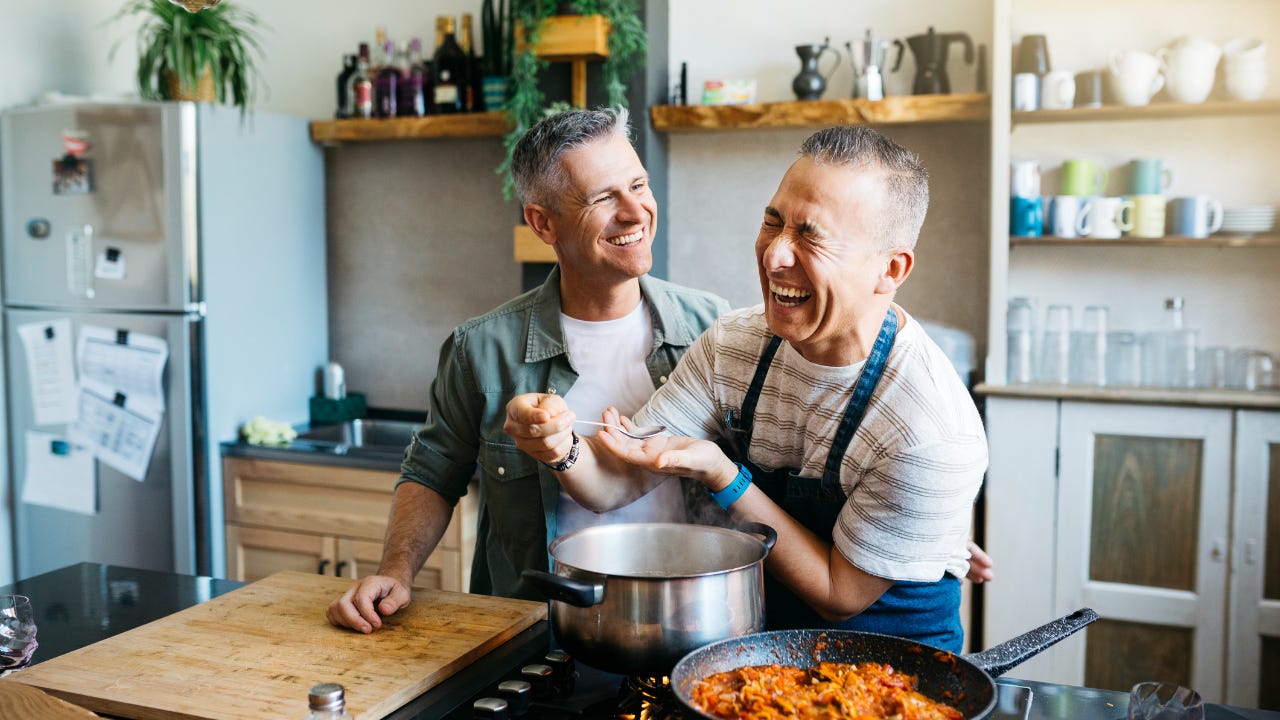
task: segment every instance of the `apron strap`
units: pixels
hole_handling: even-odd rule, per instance
[[[838,481],[845,452],[864,416],[873,393],[882,376],[895,339],[898,323],[895,311],[891,306],[887,312],[872,349],[860,373],[841,422],[836,431],[824,468],[824,479]]]
[[[759,396],[775,355],[781,345],[782,339],[775,335],[770,340],[759,360],[751,383],[744,399],[738,425],[740,429],[750,434],[753,428],[754,414]]]

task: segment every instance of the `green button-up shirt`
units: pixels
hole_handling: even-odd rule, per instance
[[[543,285],[457,327],[442,347],[437,375],[431,390],[431,409],[425,426],[416,433],[404,457],[400,482],[415,481],[432,489],[454,504],[464,495],[479,465],[479,514],[470,588],[472,592],[541,600],[542,596],[520,577],[524,569],[548,569],[548,542],[557,535],[558,481],[543,465],[520,451],[503,429],[508,400],[521,393],[567,394],[578,376],[566,351],[561,325],[560,274],[556,267]],[[640,278],[641,291],[653,321],[652,347],[645,361],[655,388],[664,382],[686,349],[728,306],[726,301],[712,294],[645,276]]]

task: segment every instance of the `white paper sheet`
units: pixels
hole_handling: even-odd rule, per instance
[[[75,368],[72,359],[72,325],[69,319],[64,318],[48,322],[30,323],[17,327],[26,353],[31,398],[34,414],[34,424],[38,426],[74,422],[77,418],[77,408]]]
[[[162,413],[160,409],[144,404],[136,406],[127,398],[123,405],[116,403],[116,396],[90,380],[82,384],[79,395],[80,405],[80,419],[72,428],[73,438],[87,446],[99,460],[140,482],[144,480],[158,434]]]
[[[168,353],[168,344],[163,338],[131,332],[122,339],[118,330],[87,325],[81,325],[76,356],[81,383],[91,383],[111,392],[112,398],[117,392],[125,395],[129,407],[140,408],[145,405],[162,412],[164,408],[162,376]]]
[[[94,456],[88,449],[52,434],[35,431],[26,431],[26,463],[22,501],[90,515],[96,514],[97,508]]]

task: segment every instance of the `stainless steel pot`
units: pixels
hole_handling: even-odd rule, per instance
[[[563,648],[576,659],[598,669],[627,675],[666,676],[683,655],[709,643],[759,631],[764,623],[763,562],[778,537],[771,527],[754,523],[743,526],[745,531],[701,525],[669,523],[634,523],[591,527],[560,537],[549,546],[554,573],[528,570],[523,573],[549,597],[552,628]]]

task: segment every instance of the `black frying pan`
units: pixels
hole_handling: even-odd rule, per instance
[[[931,698],[953,705],[969,720],[985,718],[996,705],[996,687],[993,679],[1076,632],[1099,618],[1095,611],[1085,608],[979,653],[956,655],[932,646],[892,636],[845,630],[792,630],[763,632],[716,642],[698,649],[683,657],[671,672],[671,685],[682,706],[698,718],[717,719],[692,705],[692,690],[695,683],[705,677],[741,667],[776,664],[807,668],[823,661],[846,663],[873,662],[888,663],[898,670],[919,677],[918,691]],[[814,649],[820,638],[824,644],[822,648]]]

